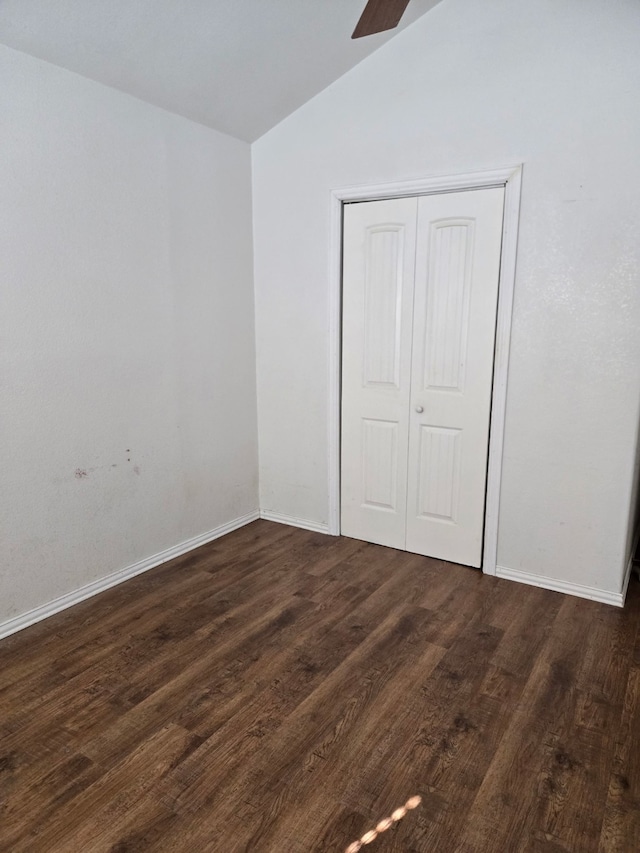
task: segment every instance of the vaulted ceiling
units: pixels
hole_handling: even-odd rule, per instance
[[[366,0],[54,0],[0,0],[0,42],[249,142],[256,139],[439,2],[435,0],[412,0],[397,30],[353,41],[351,35]]]

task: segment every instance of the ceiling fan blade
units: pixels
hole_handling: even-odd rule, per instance
[[[352,35],[352,39],[358,38],[395,28],[398,24],[410,0],[369,0]]]

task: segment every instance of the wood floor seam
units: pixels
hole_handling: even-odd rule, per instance
[[[640,850],[640,582],[631,579],[625,610],[483,575],[475,570],[362,542],[259,520],[0,642],[0,853],[222,853],[338,853],[414,794],[422,797],[421,806],[366,848],[376,853],[634,853]]]

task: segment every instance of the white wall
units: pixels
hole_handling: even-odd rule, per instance
[[[507,413],[498,560],[505,567],[614,593],[621,590],[627,541],[637,420],[640,367],[640,50],[640,5],[634,0],[484,0],[446,0],[253,145],[254,220],[261,508],[324,523],[328,516],[327,431],[329,197],[331,188],[477,170],[519,163],[525,164]]]
[[[0,152],[1,364],[0,439],[2,451],[0,522],[0,623],[258,508],[250,166],[250,146],[63,70],[5,48],[0,48]]]
[[[640,542],[640,429],[639,429],[632,483],[632,492],[630,505],[628,533],[625,553],[627,562],[632,561],[637,552],[636,550]]]

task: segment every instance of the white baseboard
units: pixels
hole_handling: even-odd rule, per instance
[[[10,635],[49,617],[127,580],[212,541],[261,517],[258,511],[254,511],[217,527],[207,533],[197,536],[93,582],[31,610],[19,616],[0,623],[0,639]]]
[[[558,580],[544,576],[500,566],[496,566],[496,576],[506,579],[579,597],[596,601],[620,607],[624,606],[625,595],[631,569],[631,561],[627,570],[622,592],[614,593],[596,588]]]
[[[329,530],[328,523],[321,523],[296,517],[290,516],[275,512],[264,510],[260,512],[260,518],[271,521],[312,531],[328,534]]]

